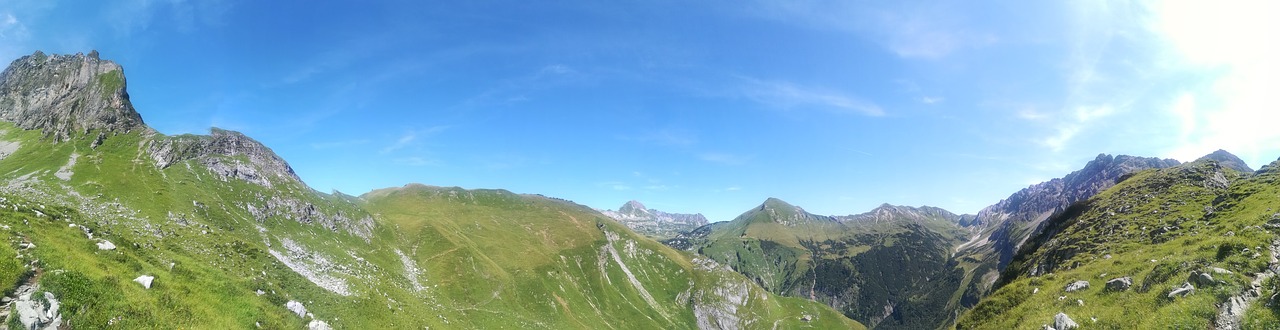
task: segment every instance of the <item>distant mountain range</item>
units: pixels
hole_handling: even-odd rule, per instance
[[[689,231],[708,224],[707,219],[701,214],[687,214],[669,213],[647,208],[639,202],[633,200],[626,203],[616,211],[610,210],[598,210],[603,214],[631,228],[641,234],[660,239],[672,238],[680,233]]]
[[[897,329],[948,328],[960,313],[976,305],[993,290],[1005,270],[1031,238],[1044,230],[1046,220],[1114,186],[1117,182],[1144,171],[1180,166],[1175,160],[1103,154],[1064,177],[1033,185],[973,215],[958,215],[937,207],[910,207],[885,204],[866,213],[846,216],[815,215],[773,197],[730,222],[710,224],[664,240],[667,245],[696,252],[730,266],[772,292],[820,301],[873,328]],[[1240,173],[1253,172],[1242,160],[1221,149],[1197,161],[1211,162]]]

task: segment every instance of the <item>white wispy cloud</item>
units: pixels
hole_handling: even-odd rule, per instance
[[[12,12],[2,12],[0,15],[0,61],[5,61],[13,59],[23,54],[28,54],[32,52],[27,45],[30,39],[30,33],[25,24]]]
[[[869,116],[884,116],[885,112],[880,106],[852,95],[837,91],[818,87],[804,86],[786,81],[773,81],[742,77],[743,84],[742,93],[746,98],[771,107],[788,110],[795,109],[813,109],[835,113],[854,114]]]
[[[969,4],[957,2],[896,2],[874,3],[832,0],[818,1],[755,0],[747,2],[744,6],[750,15],[815,29],[853,33],[881,44],[889,51],[903,58],[936,59],[946,57],[960,49],[981,47],[998,41],[999,37],[993,34],[977,30],[965,15],[971,11],[961,7]]]
[[[192,1],[178,0],[159,1],[155,0],[132,0],[115,3],[102,13],[104,21],[110,22],[117,35],[126,37],[138,32],[147,30],[154,24],[173,28],[179,31],[187,31],[208,26],[219,26],[225,24],[225,17],[232,9],[234,5],[233,1],[215,0]]]
[[[447,126],[440,125],[418,130],[410,130],[401,135],[393,142],[380,150],[380,154],[388,154],[405,148],[414,145],[421,137],[428,136],[441,132],[449,128]]]
[[[540,91],[589,80],[595,78],[592,74],[584,72],[565,64],[555,63],[546,65],[536,68],[532,72],[498,81],[486,90],[464,101],[464,105],[475,106],[506,105],[523,102],[530,100]]]

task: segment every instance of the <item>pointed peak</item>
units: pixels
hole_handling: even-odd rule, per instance
[[[648,209],[645,205],[638,201],[634,200],[630,200],[621,207],[624,208],[644,209]]]
[[[635,200],[631,200],[621,206],[618,210],[619,213],[631,215],[641,215],[650,213],[650,210],[643,204]]]
[[[762,208],[787,209],[795,209],[799,207],[797,207],[780,199],[772,197],[768,197],[762,204]]]
[[[1217,161],[1221,166],[1233,169],[1242,173],[1252,173],[1253,171],[1244,161],[1227,151],[1220,149],[1215,151],[1196,160],[1196,162],[1205,161]]]

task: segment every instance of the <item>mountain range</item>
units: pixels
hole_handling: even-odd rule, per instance
[[[147,126],[131,104],[123,68],[95,53],[62,55],[37,53],[15,60],[0,76],[0,239],[0,282],[4,292],[3,326],[14,329],[109,328],[327,329],[332,328],[547,328],[863,328],[860,324],[819,303],[773,294],[709,259],[681,252],[644,237],[593,209],[560,199],[495,190],[469,190],[413,184],[377,190],[358,196],[320,193],[305,185],[288,163],[269,148],[241,133],[213,128],[208,135],[163,135]]]
[[[603,214],[625,225],[642,234],[659,239],[672,238],[680,233],[689,231],[708,224],[707,219],[701,214],[687,214],[669,213],[645,207],[642,203],[633,200],[627,202],[616,211],[610,210],[598,210]]]
[[[311,190],[283,158],[243,133],[213,128],[205,135],[164,135],[147,126],[130,101],[123,68],[97,54],[52,55],[38,52],[15,61],[0,75],[0,261],[3,328],[46,329],[77,328],[537,328],[862,329],[1280,328],[1277,273],[1280,269],[1280,160],[1255,171],[1234,155],[1220,150],[1188,163],[1165,159],[1103,154],[1060,178],[1032,185],[973,214],[957,214],[937,207],[884,205],[857,215],[820,215],[772,197],[730,221],[709,223],[703,215],[666,213],[631,200],[617,210],[596,210],[567,200],[495,189],[474,190],[413,184],[374,190],[357,196]]]
[[[1186,165],[1170,159],[1101,155],[1066,176],[1030,186],[972,215],[958,215],[936,207],[910,207],[885,204],[861,215],[827,216],[812,214],[773,197],[731,221],[711,224],[663,241],[669,245],[694,252],[720,262],[745,275],[772,292],[822,302],[873,328],[902,329],[948,328],[1004,282],[1013,279],[1022,263],[1009,264],[1035,251],[1037,237],[1051,236],[1049,220],[1100,194],[1132,176],[1151,171],[1209,163],[1243,174],[1254,172],[1242,160],[1221,149]],[[1051,271],[1035,268],[1031,275],[1042,275]]]

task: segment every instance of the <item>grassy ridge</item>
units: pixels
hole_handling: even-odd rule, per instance
[[[731,271],[699,268],[690,256],[647,239],[585,207],[549,198],[484,190],[474,191],[416,186],[372,192],[362,198],[318,193],[296,181],[272,177],[270,188],[232,178],[222,178],[205,168],[198,156],[158,169],[146,146],[156,141],[176,138],[145,132],[117,134],[95,145],[92,131],[55,144],[38,134],[0,123],[0,140],[18,142],[23,146],[0,162],[0,181],[5,185],[0,213],[6,245],[0,251],[0,281],[12,284],[35,268],[40,290],[52,292],[62,301],[65,324],[89,328],[243,328],[294,329],[304,327],[311,317],[300,317],[285,308],[286,301],[301,301],[315,318],[338,328],[692,328],[716,318],[750,328],[861,328],[859,324],[820,304],[773,296]],[[299,206],[316,216],[304,217],[288,212],[251,212],[285,204]],[[132,281],[142,274],[157,278],[149,290]],[[345,295],[320,287],[318,282],[343,284]],[[19,241],[37,245],[17,260]],[[233,162],[253,165],[245,157],[212,155]],[[330,227],[320,218],[338,215],[346,219]],[[100,238],[116,244],[115,250],[98,250]],[[372,219],[366,234],[360,224],[365,217]],[[315,274],[299,274],[299,263]],[[33,269],[22,266],[37,259]]]
[[[1219,304],[1249,289],[1251,280],[1268,268],[1276,235],[1270,225],[1280,209],[1280,188],[1274,168],[1252,175],[1239,173],[1206,160],[1172,168],[1142,172],[1049,221],[1046,231],[1029,242],[1005,271],[1005,284],[961,318],[958,329],[996,329],[1029,328],[1051,323],[1054,315],[1063,311],[1085,327],[1108,329],[1157,328],[1207,328],[1217,317]],[[1268,297],[1276,291],[1273,281],[1264,285],[1262,298],[1252,306],[1242,324],[1247,328],[1275,328],[1280,326]],[[1185,297],[1168,298],[1169,291],[1188,282],[1192,271],[1212,273],[1217,284],[1196,285],[1196,292]],[[1105,281],[1124,276],[1134,278],[1131,290],[1111,292],[1102,289]],[[1082,280],[1092,283],[1090,289],[1064,293],[1066,284]],[[1213,268],[1224,269],[1232,273],[1214,272]]]

